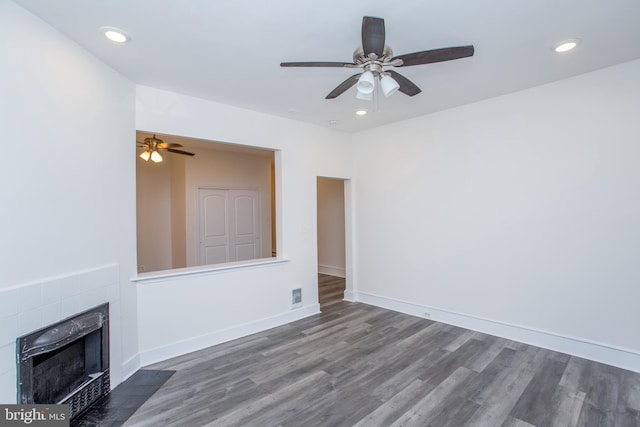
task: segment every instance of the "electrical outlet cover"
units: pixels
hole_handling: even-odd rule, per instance
[[[294,306],[298,306],[302,304],[302,292],[301,288],[296,288],[291,290],[291,305]]]

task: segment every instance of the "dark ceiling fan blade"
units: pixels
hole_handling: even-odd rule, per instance
[[[175,143],[170,143],[162,142],[157,144],[157,148],[163,149],[172,148],[178,148],[183,147],[183,145]]]
[[[403,62],[403,66],[419,65],[447,61],[473,56],[474,52],[474,45],[469,45],[467,46],[453,47],[436,49],[412,53],[394,57],[392,60],[401,59]]]
[[[163,150],[173,153],[185,155],[192,156],[196,155],[194,153],[186,152],[187,151],[178,150],[170,148],[167,148]]]
[[[345,67],[354,66],[357,65],[353,63],[335,62],[283,62],[279,64],[282,67]]]
[[[384,19],[381,18],[365,16],[363,17],[362,30],[362,45],[365,57],[371,53],[375,53],[380,59],[383,55],[385,44],[385,30]]]
[[[325,99],[333,99],[337,97],[356,84],[361,73],[358,73],[348,78],[335,88],[332,92],[327,95]]]
[[[389,70],[388,73],[397,81],[400,86],[399,91],[409,96],[413,96],[418,94],[422,91],[415,84],[405,77],[398,73],[392,70]]]

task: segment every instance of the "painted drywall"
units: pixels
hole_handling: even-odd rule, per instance
[[[336,131],[138,85],[137,92],[137,129],[151,129],[160,133],[254,146],[276,150],[276,237],[279,262],[263,265],[142,281],[138,283],[138,311],[141,360],[144,364],[208,345],[263,327],[317,311],[316,176],[350,177],[352,163],[348,135]],[[302,288],[303,307],[292,310],[290,304],[291,288]]]
[[[640,371],[640,309],[640,268],[640,181],[638,127],[640,112],[640,61],[634,61],[559,82],[356,134],[353,139],[355,166],[357,292],[371,296],[449,312],[539,331],[628,352],[633,361],[627,366]]]
[[[0,401],[8,404],[16,399],[15,338],[104,301],[111,301],[111,368],[112,384],[118,384],[127,370],[122,366],[137,354],[136,293],[128,279],[135,274],[135,119],[135,88],[133,84],[43,22],[12,2],[2,0],[0,4],[0,95],[0,117],[5,150],[0,174],[2,207],[0,213]]]
[[[171,199],[171,238],[172,260],[171,268],[183,268],[187,266],[186,255],[186,211],[185,207],[186,201],[186,164],[187,158],[180,156],[174,156],[171,159],[171,176],[172,174],[170,195]]]
[[[317,182],[318,215],[317,219],[318,227],[318,269],[320,273],[328,274],[340,277],[346,277],[345,266],[345,213],[344,180],[325,178],[320,177]]]
[[[173,179],[181,180],[180,176],[173,173],[173,159],[167,154],[161,163],[148,162],[136,156],[136,203],[137,233],[137,263],[139,272],[143,272],[164,270],[173,268],[173,254],[172,244],[173,236],[174,192]]]

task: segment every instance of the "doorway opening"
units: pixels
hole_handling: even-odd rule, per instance
[[[318,251],[318,298],[321,311],[326,311],[343,300],[347,281],[347,228],[346,213],[348,209],[345,196],[345,187],[348,182],[344,179],[317,177],[317,233]]]

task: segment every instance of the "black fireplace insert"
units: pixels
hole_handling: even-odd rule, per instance
[[[73,418],[87,409],[97,400],[110,391],[109,362],[109,305],[106,303],[21,337],[17,338],[18,404],[69,404],[69,418]]]

